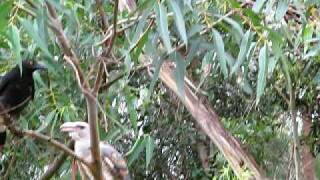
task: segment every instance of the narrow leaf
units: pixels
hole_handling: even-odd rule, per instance
[[[224,75],[225,78],[229,77],[228,76],[228,71],[227,66],[225,53],[224,44],[222,37],[220,33],[214,29],[213,30],[214,46],[217,53],[220,65],[221,70]]]
[[[135,132],[137,132],[137,122],[138,118],[137,120],[138,115],[136,110],[135,107],[135,103],[136,97],[134,97],[131,93],[129,88],[127,86],[125,89],[124,87],[126,101],[129,115],[129,118],[133,128],[134,128]]]
[[[266,81],[268,66],[267,68],[268,64],[267,49],[266,45],[262,48],[261,49],[259,55],[259,68],[258,72],[257,89],[257,93],[256,102],[258,105],[260,98],[264,92],[264,90],[266,85]]]
[[[158,30],[159,33],[162,38],[164,45],[168,52],[170,52],[172,51],[172,47],[171,45],[169,32],[168,28],[167,15],[167,11],[165,7],[160,3],[158,3],[158,5],[156,9],[156,19]]]
[[[20,38],[19,31],[15,25],[12,25],[10,29],[9,30],[8,34],[8,38],[10,42],[10,47],[13,52],[13,56],[15,60],[19,66],[21,71],[22,65],[22,60],[20,52],[21,54],[21,49]]]
[[[231,70],[231,75],[236,72],[237,72],[239,68],[242,64],[244,61],[250,46],[250,41],[249,43],[250,35],[250,30],[248,30],[245,34],[243,38],[242,39],[240,47],[240,51],[238,55],[236,63],[234,65]]]
[[[32,24],[30,20],[22,19],[20,21],[22,25],[27,32],[30,37],[35,41],[38,46],[47,56],[52,57],[52,56],[48,50],[48,48],[45,40],[39,36],[39,34]]]
[[[138,158],[140,153],[143,151],[146,146],[145,145],[146,143],[145,138],[139,137],[136,141],[133,146],[130,150],[126,155],[127,157],[128,155],[128,164],[129,166]]]
[[[280,21],[283,17],[287,11],[288,9],[288,3],[286,1],[282,0],[279,2],[278,1],[278,5],[275,13],[275,19],[278,21]]]
[[[0,5],[0,33],[5,32],[5,31],[8,27],[9,14],[12,6],[13,1],[4,1],[6,2],[1,2]]]
[[[236,21],[231,18],[222,16],[220,15],[215,15],[216,17],[221,18],[227,23],[233,27],[231,28],[234,28],[238,34],[238,35],[242,37],[244,35],[243,30],[240,24]]]
[[[184,98],[185,93],[184,84],[184,80],[185,70],[186,68],[184,59],[182,58],[180,54],[175,52],[171,55],[171,59],[175,59],[174,60],[176,63],[176,68],[174,70],[174,75],[177,87],[179,97],[180,96],[183,100]]]
[[[146,168],[148,167],[153,156],[153,152],[155,145],[155,143],[153,139],[150,135],[147,135],[146,138],[146,145],[145,143],[146,147]]]
[[[148,92],[148,96],[146,97],[149,97],[145,99],[148,100],[149,100],[152,92],[153,92],[154,87],[159,76],[160,70],[161,67],[164,61],[165,60],[160,58],[158,59],[153,61],[154,72],[153,73],[152,79],[150,85],[149,91]]]
[[[178,4],[175,0],[170,0],[168,1],[170,5],[170,6],[172,9],[174,13],[175,21],[177,28],[181,37],[181,38],[185,44],[188,44],[187,37],[186,29],[185,26],[185,22],[183,16],[183,15],[180,8]]]

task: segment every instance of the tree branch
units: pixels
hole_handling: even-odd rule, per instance
[[[252,173],[248,179],[265,179],[265,172],[260,168],[251,155],[242,148],[241,143],[228,132],[223,126],[220,121],[218,116],[210,106],[202,102],[191,90],[188,86],[184,85],[185,94],[184,98],[179,97],[181,101],[185,106],[193,117],[198,123],[202,129],[206,134],[222,153],[229,163],[235,173],[240,178],[247,169]],[[179,94],[176,82],[174,79],[173,66],[172,62],[167,61],[161,66],[159,77],[163,83],[167,85],[175,94]]]
[[[107,47],[107,51],[106,49],[101,56],[108,58],[109,55],[112,49],[117,33],[117,24],[118,6],[119,0],[116,0],[115,3],[113,15],[114,19],[113,20],[113,33],[110,41]],[[103,62],[100,62],[97,76],[93,90],[93,93],[96,97],[98,93],[102,82],[103,77],[102,79],[104,68]],[[103,8],[99,8],[100,14],[104,16],[105,12],[104,14]],[[102,3],[100,0],[96,0],[96,3],[102,5]],[[105,30],[107,29],[106,25],[104,25],[103,28]]]
[[[64,152],[70,156],[73,157],[90,168],[91,168],[91,165],[86,161],[77,155],[70,149],[66,146],[58,141],[50,137],[40,133],[30,130],[20,130],[16,128],[11,124],[7,124],[8,128],[12,134],[17,135],[15,136],[20,136],[20,135],[38,139],[39,140],[41,140],[50,144],[56,148]],[[8,123],[8,121],[5,122]]]
[[[48,17],[51,23],[50,27],[57,37],[60,46],[64,54],[65,54],[64,59],[68,60],[70,61],[67,61],[73,68],[76,74],[79,85],[79,87],[83,87],[84,89],[88,89],[89,85],[88,84],[85,80],[84,76],[79,64],[79,60],[76,55],[74,51],[72,49],[70,43],[68,39],[64,33],[63,28],[61,23],[58,19],[57,13],[54,7],[47,1],[46,0],[46,5],[48,9],[49,13]]]
[[[102,175],[101,161],[100,152],[100,141],[99,134],[97,126],[98,119],[97,100],[96,98],[90,91],[89,83],[85,79],[80,67],[78,58],[72,49],[69,42],[64,33],[61,23],[57,17],[56,11],[52,5],[46,0],[46,4],[49,11],[49,18],[51,22],[51,28],[56,35],[58,39],[60,45],[65,55],[64,58],[72,67],[76,75],[79,87],[84,95],[86,100],[89,126],[90,126],[90,134],[92,159],[93,159],[92,163],[92,167],[91,169],[95,178],[95,179],[102,180],[103,176]]]
[[[65,152],[61,152],[58,156],[53,162],[52,164],[51,162],[48,168],[42,175],[40,178],[40,180],[47,180],[51,179],[51,178],[59,169],[62,165],[66,159],[68,154]],[[74,145],[74,141],[70,141],[72,142],[68,143],[68,148],[72,149],[72,148]]]

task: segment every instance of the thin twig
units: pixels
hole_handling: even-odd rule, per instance
[[[148,27],[146,29],[141,35],[134,45],[130,47],[130,49],[128,53],[131,53],[138,45],[144,36],[151,28],[154,22],[154,19],[152,19],[149,23]],[[117,60],[119,62],[125,59],[126,55],[123,56]]]
[[[113,34],[111,38],[110,42],[108,46],[108,48],[106,52],[105,57],[108,57],[111,51],[114,44],[114,41],[116,37],[117,33],[116,34],[117,30],[116,32],[117,26],[117,22],[118,6],[119,0],[115,0],[114,13],[113,29]]]
[[[101,89],[107,89],[111,86],[116,82],[122,78],[128,73],[124,72],[119,74],[118,74],[115,78],[103,85],[102,85]],[[131,74],[137,71],[143,70],[149,67],[149,65],[150,67],[152,63],[148,63],[144,65],[142,65],[132,69],[130,72],[130,74]]]
[[[0,115],[4,115],[9,113],[10,112],[15,110],[21,107],[27,103],[31,98],[31,96],[28,96],[26,99],[17,105],[7,109],[5,109],[1,111],[0,110]],[[6,108],[4,107],[3,106],[3,105],[0,106],[1,108]]]

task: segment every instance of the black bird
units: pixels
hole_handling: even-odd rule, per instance
[[[4,123],[4,115],[7,114],[11,117],[17,117],[30,100],[33,100],[35,91],[34,83],[33,74],[36,70],[40,70],[45,69],[45,67],[37,63],[33,60],[23,60],[22,65],[21,71],[18,65],[11,70],[11,71],[7,73],[1,78],[0,83],[0,153],[5,143],[6,135],[6,129]]]

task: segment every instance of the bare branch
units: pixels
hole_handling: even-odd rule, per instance
[[[7,126],[9,127],[8,128],[14,135],[18,136],[20,135],[38,139],[46,142],[50,144],[60,150],[64,152],[70,156],[75,158],[87,166],[91,168],[91,165],[86,161],[80,157],[76,155],[73,151],[63,144],[56,140],[50,137],[40,133],[30,130],[20,130],[16,128],[11,124]]]
[[[113,32],[110,42],[107,47],[107,50],[101,55],[103,56],[107,58],[108,58],[109,55],[112,49],[114,42],[115,39],[117,34],[117,24],[118,6],[119,0],[116,0],[115,3],[113,15],[114,19],[113,20]],[[97,76],[93,90],[93,94],[96,96],[99,91],[102,81],[103,77],[102,79],[104,69],[104,65],[102,63],[104,62],[101,62],[99,66],[99,70]],[[100,14],[104,15],[104,13],[103,9],[100,9],[99,7]],[[105,26],[102,28],[107,29],[107,27]],[[97,3],[101,1],[99,0],[97,0]]]

